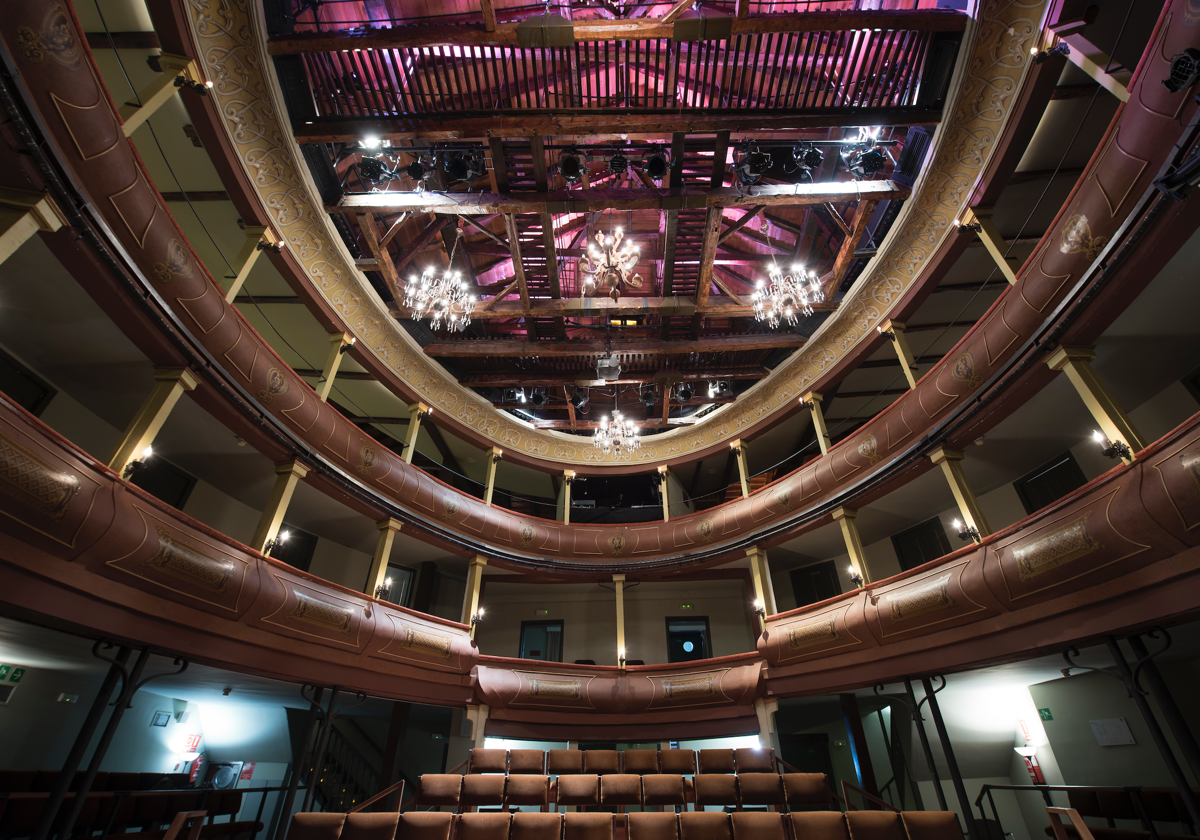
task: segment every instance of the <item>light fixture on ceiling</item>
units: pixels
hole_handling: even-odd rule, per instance
[[[424,160],[418,157],[417,159],[407,165],[405,171],[409,178],[417,184],[419,188],[423,187],[425,181],[431,173],[434,167],[432,161]]]
[[[521,387],[515,390],[515,396],[516,400],[523,404],[527,401],[526,393],[524,387]]]
[[[576,388],[569,401],[572,406],[576,410],[583,409],[587,404],[589,399],[586,390]]]
[[[484,163],[482,153],[476,149],[468,149],[446,153],[443,159],[443,167],[448,177],[449,183],[472,182],[486,174],[486,167]]]
[[[629,162],[625,155],[619,151],[616,151],[609,160],[609,171],[618,176],[622,175],[628,170]]]
[[[815,181],[814,171],[820,167],[824,160],[824,153],[810,144],[802,144],[794,147],[792,151],[793,161],[789,171],[797,172],[808,175],[809,179]]]
[[[731,389],[728,382],[714,380],[709,382],[707,387],[708,397],[713,398],[729,394]]]
[[[860,179],[872,179],[887,161],[887,157],[877,144],[880,127],[861,127],[859,131],[859,136],[855,145],[848,146],[841,152],[850,173]]]
[[[379,149],[381,146],[381,139],[374,136],[366,136],[360,142],[360,146],[365,149]]]
[[[606,455],[613,453],[619,456],[623,453],[630,453],[641,449],[641,441],[639,431],[633,420],[626,420],[614,405],[614,409],[610,418],[602,418],[593,436],[593,446]]]
[[[531,396],[530,401],[534,407],[541,408],[547,404],[548,398],[544,387],[535,387]]]
[[[642,404],[648,407],[653,406],[657,401],[654,387],[652,386],[642,390],[639,398]]]
[[[581,152],[576,147],[569,147],[561,151],[557,166],[559,172],[568,184],[579,183],[582,179],[587,165]]]
[[[1167,79],[1162,80],[1162,84],[1173,94],[1192,87],[1200,77],[1200,50],[1189,47],[1172,58]]]
[[[411,311],[414,321],[427,316],[431,330],[443,325],[451,332],[460,332],[469,326],[476,302],[475,296],[470,294],[467,283],[461,277],[460,273],[452,269],[457,248],[462,236],[462,229],[457,227],[455,243],[451,250],[449,264],[440,274],[432,267],[426,268],[421,277],[411,276],[405,290],[403,305]]]
[[[364,155],[358,163],[358,171],[361,176],[375,186],[382,186],[399,176],[383,156]]]
[[[756,319],[765,322],[774,330],[782,322],[794,327],[798,322],[798,313],[807,317],[813,314],[812,304],[824,301],[824,293],[815,271],[805,271],[801,265],[792,265],[792,273],[786,274],[773,262],[769,275],[769,286],[759,280],[752,298],[752,305]]]
[[[686,383],[680,385],[677,389],[677,401],[684,403],[688,402],[695,397],[694,387]]]
[[[655,151],[643,157],[642,164],[642,171],[653,180],[660,183],[666,176],[669,169],[669,160],[666,154],[660,151]]]
[[[739,149],[739,154],[734,166],[734,171],[740,181],[746,185],[755,184],[771,168],[771,156],[767,153],[760,150],[756,143],[747,140]]]
[[[586,297],[594,295],[602,289],[615,302],[619,300],[622,286],[626,284],[639,289],[643,283],[641,275],[632,272],[638,263],[640,246],[631,240],[622,244],[623,232],[621,228],[617,228],[607,235],[599,230],[595,235],[596,244],[589,246],[587,254],[580,258],[579,265],[580,272],[584,275],[582,285],[582,295]]]
[[[1130,447],[1123,441],[1119,440],[1110,440],[1099,430],[1093,431],[1093,439],[1103,447],[1102,454],[1109,458],[1119,458],[1127,460],[1132,460],[1132,453]]]

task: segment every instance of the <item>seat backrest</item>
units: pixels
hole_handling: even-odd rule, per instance
[[[695,805],[737,805],[738,798],[737,776],[732,774],[698,774],[692,779],[695,789]]]
[[[17,770],[0,770],[0,792],[27,792],[31,790],[36,773],[35,771]]]
[[[743,812],[734,812],[731,817],[733,840],[786,840],[783,818],[782,814],[771,812]]]
[[[851,840],[906,840],[903,825],[901,821],[900,814],[892,811],[848,811],[845,815],[850,834]]]
[[[699,753],[699,772],[705,774],[734,773],[736,769],[734,761],[734,749],[701,749]]]
[[[511,820],[511,815],[505,811],[500,813],[467,813],[459,816],[456,834],[457,840],[508,840]]]
[[[1068,805],[1079,812],[1082,817],[1098,817],[1102,816],[1096,790],[1072,790],[1067,791]]]
[[[963,834],[956,812],[943,811],[907,811],[901,813],[901,820],[909,840],[962,840]]]
[[[1181,822],[1180,812],[1177,808],[1173,794],[1178,794],[1178,789],[1143,789],[1140,794],[1149,818],[1155,822]]]
[[[501,806],[504,800],[507,777],[499,774],[471,774],[463,778],[460,803],[464,806]]]
[[[735,750],[736,768],[738,773],[773,773],[777,772],[775,765],[774,749],[752,748],[740,748]]]
[[[1129,793],[1122,789],[1104,789],[1097,792],[1100,815],[1106,818],[1138,820],[1139,816]]]
[[[507,778],[505,788],[505,802],[507,806],[515,805],[542,806],[549,804],[550,777],[543,775],[521,774],[510,774]]]
[[[35,771],[30,790],[36,792],[48,792],[52,789],[60,771],[54,771],[40,770]]]
[[[297,813],[292,818],[288,831],[286,840],[339,840],[346,817],[345,813]]]
[[[643,812],[627,814],[626,821],[627,840],[679,840],[679,830],[677,814],[669,812],[664,813]]]
[[[340,840],[394,840],[397,832],[400,816],[399,812],[363,813],[348,814],[343,826]]]
[[[110,772],[104,790],[109,791],[132,791],[137,789],[138,773],[130,772]]]
[[[522,749],[509,750],[508,767],[508,774],[544,775],[545,771],[545,754],[544,750]]]
[[[556,792],[556,801],[561,805],[599,805],[599,776],[592,774],[574,774],[560,776],[557,781]]]
[[[563,815],[558,813],[541,813],[519,812],[513,815],[510,831],[510,840],[561,840],[562,833]]]
[[[463,777],[456,774],[425,774],[418,777],[416,803],[420,806],[458,805],[460,801]]]
[[[583,751],[577,750],[548,750],[547,755],[547,774],[554,775],[578,774],[583,773]]]
[[[816,811],[812,812],[792,812],[789,816],[793,826],[793,836],[798,840],[849,840],[848,826],[844,814],[839,811]]]
[[[686,801],[686,796],[684,780],[680,774],[653,774],[642,777],[643,805],[684,805]]]
[[[773,805],[785,803],[781,779],[778,774],[762,773],[739,773],[737,779],[739,796],[743,805]]]
[[[602,775],[620,773],[620,759],[619,752],[615,750],[587,750],[583,752],[584,773]]]
[[[397,833],[398,840],[449,840],[453,814],[441,812],[431,812],[411,811],[401,814],[399,831]]]
[[[782,775],[786,803],[791,806],[815,806],[828,808],[831,798],[831,792],[826,774],[820,773],[794,773]]]
[[[624,773],[629,774],[647,775],[659,773],[658,750],[625,750],[622,754],[622,765]]]
[[[680,815],[680,832],[681,840],[732,840],[731,828],[728,814],[721,812],[685,812]]]
[[[603,813],[591,813],[569,812],[564,815],[564,824],[563,840],[613,840],[615,819],[613,814]]]
[[[502,749],[486,749],[474,748],[470,750],[468,769],[470,774],[487,773],[507,773],[507,751]]]
[[[670,774],[692,775],[696,772],[695,765],[695,750],[672,749],[660,751],[659,757],[661,773]]]

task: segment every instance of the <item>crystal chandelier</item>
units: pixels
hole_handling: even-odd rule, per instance
[[[797,324],[799,312],[808,317],[813,314],[812,304],[824,301],[824,294],[815,271],[805,271],[802,266],[794,265],[790,274],[786,274],[774,263],[769,274],[770,285],[765,287],[763,281],[758,281],[752,300],[755,317],[760,321],[764,321],[772,328],[777,328],[782,321],[793,327]]]
[[[631,241],[622,245],[623,233],[622,228],[617,228],[608,235],[598,231],[595,235],[596,244],[589,246],[588,254],[580,258],[579,267],[583,275],[582,296],[592,296],[602,289],[615,301],[619,301],[621,286],[625,284],[640,289],[643,281],[641,275],[636,273],[631,274],[639,259],[639,245]]]
[[[427,267],[419,279],[413,274],[406,285],[403,303],[410,310],[414,321],[427,316],[431,330],[436,329],[443,323],[450,332],[462,331],[469,325],[477,299],[468,292],[468,285],[461,277],[460,272],[452,270],[455,254],[463,233],[460,227],[450,255],[449,266],[439,275],[434,267]]]
[[[607,418],[602,419],[593,436],[593,444],[596,449],[607,455],[614,452],[619,456],[624,452],[633,452],[641,448],[641,442],[639,432],[633,420],[625,420],[621,413],[614,409],[611,420]]]

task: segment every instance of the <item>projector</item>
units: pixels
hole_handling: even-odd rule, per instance
[[[607,381],[617,380],[621,372],[621,368],[617,354],[613,353],[608,356],[599,358],[596,363],[597,379]]]

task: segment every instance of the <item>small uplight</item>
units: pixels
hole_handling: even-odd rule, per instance
[[[761,618],[765,618],[766,613],[764,604],[761,599],[756,599],[753,604],[755,613]]]
[[[380,138],[373,136],[368,136],[361,141],[361,145],[365,148],[373,149],[381,147],[381,142]]]
[[[286,543],[290,538],[290,531],[284,530],[279,533],[278,538],[279,543]]]
[[[1014,751],[1019,755],[1026,758],[1036,755],[1037,747],[1025,746],[1023,747],[1014,747]]]
[[[143,460],[149,459],[153,454],[153,449],[152,445],[147,445],[144,449],[141,454]]]
[[[1105,443],[1106,439],[1103,433],[1099,430],[1094,430],[1093,435],[1093,440],[1098,443]]]

